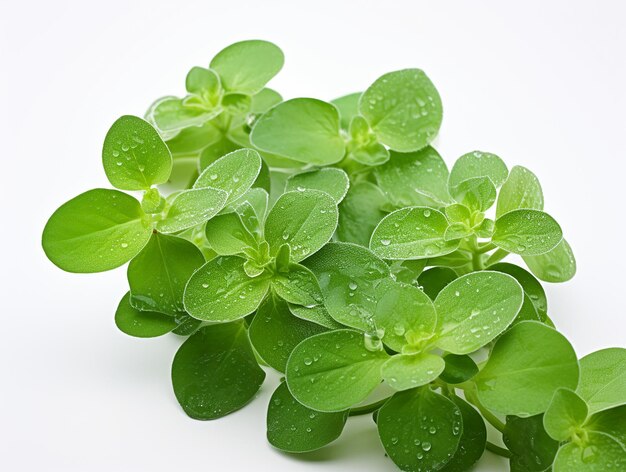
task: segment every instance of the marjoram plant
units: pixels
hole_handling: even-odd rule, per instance
[[[268,403],[267,438],[274,447],[294,454],[315,450],[337,439],[349,417],[371,413],[385,454],[403,471],[469,471],[487,449],[509,459],[512,472],[626,471],[626,348],[603,349],[579,359],[567,339],[554,328],[541,282],[565,282],[576,274],[575,258],[556,220],[545,211],[541,184],[531,171],[518,165],[509,170],[497,155],[474,150],[458,158],[450,170],[432,144],[442,122],[442,103],[437,89],[421,69],[406,69],[384,74],[365,90],[327,102],[311,98],[284,99],[265,84],[283,68],[283,52],[270,42],[250,39],[226,47],[206,67],[193,67],[186,76],[187,96],[157,99],[144,117],[122,116],[109,128],[102,150],[102,164],[113,189],[91,189],[56,209],[43,230],[43,247],[48,258],[64,271],[83,273],[106,271],[127,264],[128,292],[122,296],[114,316],[117,327],[128,335],[146,338],[172,333],[184,339],[173,360],[171,375],[175,396],[187,415],[200,420],[217,419],[241,408],[256,396],[270,367],[285,376]],[[487,422],[502,434],[502,444],[487,441]],[[527,268],[503,261],[509,254],[520,255]]]

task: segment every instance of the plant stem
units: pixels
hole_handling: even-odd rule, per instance
[[[496,416],[484,407],[480,402],[474,392],[469,391],[465,391],[465,397],[467,401],[468,401],[478,408],[483,417],[496,429],[502,433],[505,428],[505,424]]]
[[[511,458],[512,456],[511,452],[507,449],[496,445],[488,441],[487,441],[486,445],[486,449],[493,453],[503,457],[506,458]]]
[[[383,399],[368,405],[357,407],[350,409],[349,415],[350,417],[363,415],[374,412],[387,402],[388,398]]]
[[[494,264],[500,261],[506,257],[509,253],[510,252],[503,250],[505,249],[499,249],[490,255],[486,262],[486,266],[489,266]]]

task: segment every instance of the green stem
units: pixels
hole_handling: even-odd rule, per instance
[[[506,458],[511,458],[512,456],[511,452],[507,449],[496,445],[488,441],[487,441],[486,445],[486,449],[493,453],[503,457]]]
[[[374,412],[384,405],[387,402],[388,398],[383,399],[368,405],[357,407],[350,409],[349,415],[350,417],[363,415]]]
[[[509,252],[502,249],[499,249],[495,251],[495,252],[491,254],[485,263],[487,267],[496,263],[500,261],[506,257],[509,253]]]
[[[483,417],[496,429],[502,433],[503,433],[505,428],[505,424],[496,416],[484,407],[480,402],[474,392],[470,391],[465,391],[465,397],[467,401],[468,401],[478,408]]]
[[[487,242],[483,244],[479,244],[479,245],[476,252],[483,254],[492,250],[496,248],[494,244],[490,242]]]

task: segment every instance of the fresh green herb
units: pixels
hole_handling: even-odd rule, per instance
[[[486,450],[508,458],[514,472],[592,472],[626,470],[626,349],[614,347],[578,359],[570,343],[553,326],[542,282],[564,282],[574,277],[577,262],[558,222],[544,210],[544,197],[538,178],[525,167],[508,168],[498,155],[475,150],[460,157],[450,169],[432,145],[443,120],[440,95],[423,70],[407,69],[384,74],[367,89],[328,102],[308,97],[286,100],[265,85],[283,68],[282,50],[267,41],[253,40],[236,43],[219,52],[206,67],[193,67],[186,76],[184,97],[167,96],[154,102],[144,117],[122,116],[106,134],[101,160],[109,182],[119,190],[93,189],[70,200],[54,212],[43,231],[42,245],[49,259],[64,271],[89,273],[113,269],[128,262],[128,291],[116,307],[115,324],[127,335],[144,338],[173,334],[185,337],[172,362],[172,380],[175,396],[189,417],[205,420],[221,418],[253,400],[271,367],[285,376],[270,400],[267,417],[267,441],[284,452],[299,453],[316,450],[339,438],[350,416],[372,414],[384,451],[401,471],[469,471]],[[502,435],[502,446],[487,441],[487,422]],[[502,260],[510,254],[519,254],[529,270]],[[123,191],[142,191],[139,200]]]

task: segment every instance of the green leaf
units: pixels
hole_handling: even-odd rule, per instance
[[[472,272],[455,280],[441,290],[434,303],[437,313],[436,345],[443,350],[456,354],[467,354],[476,350],[492,341],[510,325],[517,315],[523,303],[523,290],[519,283],[512,277],[506,274],[489,271]]]
[[[136,255],[149,240],[152,230],[139,202],[134,198],[119,191],[103,189],[95,189],[86,192],[65,203],[55,211],[48,221],[43,231],[42,242],[43,248],[48,258],[61,269],[70,272],[88,273],[106,271],[123,265]]]
[[[185,190],[176,195],[170,206],[165,218],[157,223],[157,228],[160,232],[167,233],[175,233],[204,223],[212,218],[220,212],[227,201],[228,195],[225,191],[213,188],[197,188],[195,189]]]
[[[422,353],[405,355],[401,354],[395,355],[382,366],[382,374],[385,381],[394,389],[400,391],[415,388],[427,384],[436,379],[445,367],[445,363],[442,358],[436,355]]]
[[[325,306],[332,318],[344,325],[368,331],[372,329],[372,319],[376,306],[376,302],[371,295],[377,285],[383,280],[389,278],[389,268],[386,263],[365,248],[349,243],[329,243],[314,255],[306,260],[305,265],[313,271],[320,285],[324,299]]]
[[[357,162],[367,166],[378,166],[388,161],[390,154],[386,147],[378,141],[375,135],[373,134],[366,121],[361,115],[355,115],[350,124],[349,133],[350,139],[348,143],[347,151],[350,158]]]
[[[115,315],[115,325],[123,332],[131,336],[142,338],[149,338],[161,336],[170,332],[177,327],[177,323],[174,317],[166,315],[162,313],[136,310],[130,303],[130,292],[127,292],[118,305]]]
[[[385,197],[380,189],[375,185],[369,182],[360,182],[351,186],[347,193],[345,198],[339,206],[339,221],[337,231],[337,235],[340,241],[358,244],[364,246],[368,246],[373,231],[385,214],[380,208],[385,201]]]
[[[275,296],[268,296],[259,307],[249,329],[250,340],[256,351],[269,366],[281,372],[285,372],[288,358],[295,346],[305,339],[327,330],[316,324],[298,318],[292,315],[286,302]]]
[[[459,384],[471,379],[478,373],[479,369],[473,359],[467,355],[448,354],[443,357],[445,364],[445,368],[439,377],[445,382],[451,384]]]
[[[471,210],[467,207],[459,203],[454,203],[445,207],[445,213],[448,219],[453,223],[468,223],[471,217]]]
[[[458,277],[455,271],[447,267],[433,267],[421,273],[417,280],[418,284],[422,289],[425,294],[426,294],[434,301],[443,288],[444,288]]]
[[[265,373],[258,365],[248,339],[246,330],[242,322],[236,322],[202,327],[181,345],[173,360],[172,369],[172,381],[176,397],[187,415],[195,419],[208,420],[222,417],[245,406],[252,399],[259,389],[265,377]]]
[[[255,94],[251,97],[250,112],[259,114],[260,113],[264,113],[272,107],[282,101],[282,96],[276,91],[270,88],[264,88]]]
[[[445,472],[464,472],[470,470],[475,463],[481,458],[485,450],[487,437],[487,432],[484,420],[475,408],[458,396],[451,396],[449,399],[458,407],[461,413],[463,429],[460,439],[459,445],[456,452],[452,458],[441,470]]]
[[[497,203],[496,212],[496,217],[499,217],[510,211],[521,209],[526,209],[543,210],[544,204],[544,199],[542,189],[538,179],[531,171],[521,166],[516,166],[512,168],[508,178],[500,190]]]
[[[186,158],[190,158],[197,159],[204,148],[212,145],[221,139],[222,132],[216,128],[212,122],[208,122],[200,126],[193,126],[180,130],[175,136],[168,139],[166,143],[175,161]]]
[[[330,240],[337,226],[338,216],[337,205],[331,196],[327,193],[315,190],[306,190],[284,193],[276,202],[267,217],[265,225],[265,237],[270,246],[270,254],[275,255],[281,245],[285,243],[290,244],[292,261],[297,262],[315,253]]]
[[[340,97],[331,101],[332,104],[335,105],[339,112],[340,118],[341,129],[348,130],[351,122],[354,116],[359,115],[358,106],[359,100],[362,94],[361,92],[357,92]]]
[[[510,465],[511,472],[543,472],[549,470],[559,447],[559,443],[551,438],[545,431],[543,425],[543,413],[525,418],[514,416],[507,416],[503,437],[503,441],[512,454]]]
[[[428,265],[435,267],[441,267],[458,269],[463,274],[463,268],[472,262],[472,252],[465,250],[459,249],[446,255],[428,259]]]
[[[548,307],[546,295],[542,285],[533,275],[524,269],[516,265],[509,263],[497,263],[497,264],[489,266],[489,270],[492,270],[508,274],[515,278],[520,284],[529,298],[542,319],[543,320],[547,314]]]
[[[247,40],[232,44],[219,52],[211,61],[210,67],[219,74],[224,89],[231,92],[238,92],[253,95],[261,90],[281,69],[284,63],[284,56],[281,50],[271,42],[259,40]]]
[[[233,255],[243,253],[245,248],[252,248],[257,246],[258,244],[254,236],[245,226],[240,215],[236,212],[232,212],[216,216],[208,221],[205,228],[206,237],[212,249],[216,251],[219,255]]]
[[[349,185],[349,179],[347,175],[343,170],[335,168],[322,168],[317,170],[307,171],[290,176],[287,180],[285,190],[287,192],[291,191],[318,190],[328,193],[335,201],[338,205],[342,201],[348,191]]]
[[[587,420],[588,408],[584,400],[577,395],[574,391],[566,388],[561,388],[556,390],[549,406],[544,415],[543,421],[546,432],[554,439],[558,441],[564,441],[572,438],[578,428]]]
[[[447,186],[449,174],[446,164],[434,148],[428,146],[423,149],[412,153],[400,153],[392,151],[388,162],[375,168],[374,172],[378,184],[393,205],[398,207],[413,206],[433,206],[438,207],[445,203],[450,201]]]
[[[612,470],[626,470],[626,449],[614,438],[606,434],[600,433],[590,432],[586,443],[579,445],[573,442],[567,443],[560,448],[556,456],[553,467],[554,472],[604,472]]]
[[[451,241],[465,238],[471,236],[474,232],[463,223],[452,223],[446,230],[444,234],[444,239],[447,241]]]
[[[555,330],[538,322],[524,321],[516,324],[498,339],[486,364],[476,378],[479,399],[488,408],[499,413],[520,416],[531,416],[546,411],[554,393],[560,387],[574,389],[578,382],[578,364],[574,350],[566,338]]]
[[[415,341],[431,337],[436,325],[436,315],[433,303],[425,293],[416,287],[398,282],[389,278],[381,281],[369,295],[374,299],[376,303],[372,319],[374,325],[369,327],[369,330],[375,329],[384,331],[383,340],[385,344],[399,353],[405,345],[410,344],[408,340]]]
[[[209,187],[222,190],[228,193],[228,198],[227,203],[233,202],[243,196],[246,192],[253,184],[257,178],[261,169],[262,161],[258,152],[252,149],[240,149],[227,154],[206,167],[193,186],[194,189]]]
[[[166,183],[172,170],[172,158],[169,150],[157,132],[149,123],[138,117],[127,115],[116,120],[107,133],[104,142],[102,153],[102,162],[107,177],[113,186],[123,190],[145,190],[156,184]]]
[[[366,348],[362,334],[352,330],[337,330],[316,335],[301,342],[293,351],[288,361],[286,373],[289,389],[295,398],[303,405],[318,411],[333,412],[343,411],[363,401],[378,385],[382,379],[380,369],[389,356],[383,350],[371,351]]]
[[[439,470],[448,463],[457,450],[463,430],[460,408],[450,400],[426,387],[396,393],[380,410],[378,416],[378,429],[381,440],[387,454],[402,471],[410,472],[431,471]]]
[[[154,233],[148,243],[136,257],[129,264],[127,274],[131,295],[130,302],[137,309],[149,311],[155,311],[173,316],[177,315],[185,310],[183,303],[183,295],[187,281],[191,276],[205,261],[201,251],[192,243],[185,239],[158,233]]]
[[[484,212],[492,206],[496,199],[496,188],[490,178],[486,177],[476,177],[461,182],[455,187],[450,189],[451,194],[455,200],[472,210]]]
[[[617,407],[599,412],[590,417],[584,427],[585,430],[599,432],[607,434],[615,439],[626,449],[626,405]]]
[[[250,138],[255,147],[263,151],[308,164],[319,165],[328,165],[338,162],[345,156],[345,144],[339,130],[339,115],[337,109],[331,104],[313,98],[297,98],[280,103],[261,116],[254,126]]]
[[[380,257],[387,259],[418,259],[443,255],[453,252],[459,245],[458,241],[445,241],[444,235],[448,225],[445,215],[439,211],[428,207],[410,207],[394,211],[382,219],[373,232],[370,243],[370,249]]]
[[[576,272],[576,263],[572,249],[565,239],[562,239],[560,243],[553,249],[543,254],[535,256],[524,256],[523,259],[533,274],[543,281],[555,283],[564,282],[572,279]]]
[[[322,304],[323,302],[323,296],[317,280],[315,276],[311,270],[304,266],[299,264],[289,264],[286,272],[278,271],[272,279],[272,287],[278,296],[290,303],[309,307]]]
[[[507,251],[524,256],[534,256],[543,254],[555,248],[562,240],[562,231],[558,223],[549,214],[536,210],[511,210],[497,219],[495,223],[495,230],[491,241],[499,247]]]
[[[254,278],[248,276],[243,267],[245,259],[235,256],[219,256],[200,267],[187,282],[184,297],[184,304],[187,312],[196,319],[215,322],[223,322],[232,321],[246,316],[255,311],[265,297],[270,285],[270,275],[265,272]]]
[[[584,357],[580,360],[580,380],[577,392],[588,404],[590,415],[607,409],[626,404],[626,349],[617,347],[599,350]]]
[[[207,102],[218,97],[220,89],[220,79],[216,72],[212,70],[199,67],[193,67],[186,76],[186,88],[189,93],[199,96]]]
[[[409,152],[416,151],[425,147],[434,139],[438,132],[442,121],[442,106],[439,93],[424,72],[418,69],[406,69],[385,74],[375,81],[362,95],[359,102],[359,113],[364,116],[381,142],[387,145],[393,150],[401,152]]]
[[[195,319],[185,312],[180,312],[176,318],[176,321],[178,325],[172,332],[177,335],[182,336],[189,336],[194,333],[199,329],[202,324],[200,320]]]
[[[331,413],[325,413],[310,409],[299,403],[290,393],[286,383],[281,383],[273,394],[269,404],[267,416],[267,438],[271,445],[283,451],[294,453],[302,453],[319,449],[337,439],[343,430],[348,417],[348,411]]]
[[[199,158],[199,166],[200,170],[204,170],[213,163],[220,159],[220,158],[238,150],[242,147],[237,143],[231,140],[231,137],[221,134],[219,138],[203,149]]]
[[[421,260],[392,261],[390,268],[392,276],[396,281],[411,285],[418,287],[419,286],[418,279],[424,270],[428,263],[428,259],[419,259]]]
[[[168,140],[176,136],[178,133],[187,128],[201,126],[216,117],[222,112],[222,108],[218,106],[209,109],[185,106],[185,100],[175,97],[164,97],[153,104],[146,115],[147,120],[158,128],[164,136],[164,139]]]
[[[470,179],[484,177],[488,177],[496,188],[500,187],[507,179],[508,174],[508,170],[504,162],[497,156],[493,154],[479,151],[475,151],[461,156],[455,163],[450,172],[449,187],[451,189],[455,188],[463,182]]]
[[[326,328],[333,329],[343,328],[345,327],[332,318],[325,307],[323,305],[319,305],[312,307],[308,307],[290,304],[289,308],[292,314],[297,317],[304,320],[310,321]]]

